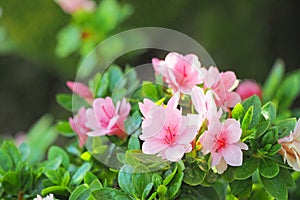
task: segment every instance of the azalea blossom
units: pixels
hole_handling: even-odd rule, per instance
[[[95,9],[96,5],[94,1],[90,0],[56,0],[56,1],[63,10],[67,13],[72,14],[80,10],[91,11],[93,11]]]
[[[262,98],[262,90],[260,86],[254,81],[250,80],[247,80],[243,82],[237,87],[236,91],[240,96],[242,100],[244,100],[254,95],[257,95],[261,100]]]
[[[300,171],[300,119],[299,119],[293,131],[287,136],[278,140],[278,143],[282,145],[282,147],[279,152],[283,157],[285,162],[287,161],[288,164],[296,171]]]
[[[92,136],[115,135],[119,137],[126,137],[125,127],[124,123],[128,116],[131,108],[130,104],[126,102],[125,98],[120,102],[119,100],[116,104],[116,106],[114,106],[112,99],[109,97],[104,98],[97,98],[93,103],[93,108],[87,109],[86,114],[87,122],[85,123],[86,127],[90,128],[92,130],[86,134]]]
[[[214,98],[213,97],[213,92],[210,90],[207,91],[205,95],[204,92],[205,91],[201,88],[196,86],[192,89],[191,98],[192,102],[196,111],[197,111],[199,118],[199,126],[201,126],[206,119],[209,121],[211,121],[217,119],[213,117],[217,116],[218,120],[220,118],[222,114],[222,110],[217,111],[217,109]]]
[[[175,92],[179,91],[181,93],[187,94],[191,92],[192,88],[198,84],[201,84],[202,82],[199,70],[201,66],[201,64],[197,56],[193,54],[188,54],[184,56],[175,52],[171,52],[166,56],[165,60],[160,60],[156,58],[152,58],[152,63],[156,73],[161,74],[166,82]]]
[[[76,94],[77,94],[84,99],[89,103],[92,103],[94,99],[94,97],[92,91],[87,87],[89,86],[83,85],[85,84],[79,82],[75,82],[67,81],[66,86],[67,84],[68,88]]]
[[[191,143],[196,136],[198,129],[197,120],[195,120],[197,116],[191,114],[186,116],[182,116],[182,111],[177,109],[179,98],[179,93],[176,93],[168,102],[167,106],[159,106],[149,102],[151,100],[144,100],[144,104],[140,103],[140,109],[144,117],[142,127],[142,135],[140,135],[140,139],[144,140],[142,147],[143,153],[148,154],[156,154],[164,159],[174,162],[178,161],[183,157],[184,153],[190,152],[192,149]]]
[[[202,136],[200,137],[200,141],[203,147],[202,149],[202,153],[205,154],[211,153],[212,160],[211,167],[215,166],[219,174],[221,174],[227,169],[227,165],[236,166],[241,166],[243,158],[242,150],[247,150],[248,146],[240,141],[240,136],[241,138],[242,131],[240,127],[240,123],[234,119],[228,119],[222,123],[218,119],[211,122],[208,126],[208,130],[204,132]]]
[[[74,117],[75,118],[69,118],[69,122],[71,127],[76,134],[78,135],[79,139],[79,144],[81,148],[85,143],[88,138],[88,137],[87,133],[92,130],[90,128],[86,127],[85,123],[87,122],[86,114],[86,110],[83,106]]]
[[[54,198],[53,194],[50,194],[45,197],[44,198],[39,195],[37,195],[37,197],[32,200],[54,200]]]
[[[228,106],[229,107],[231,108],[241,101],[241,99],[238,93],[232,91],[235,87],[238,82],[237,81],[235,73],[231,71],[223,72],[220,73],[218,69],[215,67],[211,66],[209,69],[203,68],[200,69],[202,78],[204,83],[204,89],[211,89],[213,90],[215,99],[217,106],[222,107],[224,111],[227,111]]]

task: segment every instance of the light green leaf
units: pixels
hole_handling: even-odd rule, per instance
[[[62,156],[62,164],[67,170],[69,167],[70,162],[68,154],[61,148],[57,146],[53,146],[49,149],[48,154],[48,160],[52,160],[56,158],[57,157]]]

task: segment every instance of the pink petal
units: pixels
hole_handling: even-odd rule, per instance
[[[226,91],[230,91],[229,90],[234,84],[236,80],[236,76],[234,72],[230,71],[225,72],[220,74],[221,78],[223,81],[224,86]]]
[[[93,94],[89,88],[85,85],[79,82],[75,82],[67,81],[66,85],[67,85],[69,89],[83,98],[90,101],[91,100],[95,99],[94,98]]]
[[[223,148],[222,148],[221,152],[223,157],[227,164],[231,165],[232,166],[241,166],[242,164],[243,157],[241,149],[236,145],[234,144],[228,144]]]
[[[241,102],[241,98],[238,93],[234,92],[228,92],[226,95],[226,106],[230,107],[230,108],[234,107],[237,103]]]
[[[154,139],[149,139],[144,142],[142,146],[142,152],[146,154],[156,154],[164,149],[168,147],[168,145],[166,144],[164,144],[164,142],[160,140],[153,138]]]
[[[220,162],[222,158],[222,157],[221,153],[214,152],[210,155],[212,156],[212,160],[211,165],[212,167],[218,165]]]
[[[222,135],[225,139],[227,144],[228,143],[231,144],[235,143],[239,141],[242,133],[242,131],[240,127],[240,123],[234,119],[227,119],[224,124],[225,131],[224,132]]]
[[[145,98],[143,101],[143,103],[139,102],[139,104],[138,102],[139,108],[144,117],[147,117],[150,111],[153,106],[156,106],[156,104],[150,100]]]
[[[196,86],[194,87],[193,87],[191,95],[191,99],[196,111],[201,115],[204,114],[206,115],[207,110],[206,109],[206,105],[205,103],[206,97],[205,97],[203,89]]]
[[[172,162],[178,162],[183,156],[185,152],[185,148],[181,145],[175,145],[177,146],[170,147],[165,150],[165,153],[166,159]]]
[[[219,164],[216,165],[217,173],[219,174],[223,174],[227,168],[228,166],[224,159],[222,158],[219,163]]]
[[[195,138],[197,134],[197,126],[193,125],[195,126],[190,126],[185,129],[180,135],[178,135],[176,139],[177,143],[182,144],[188,144],[192,142]]]
[[[211,66],[208,70],[206,75],[205,80],[204,82],[206,87],[209,88],[211,88],[215,82],[216,82],[218,78],[220,73],[218,69],[215,67]]]

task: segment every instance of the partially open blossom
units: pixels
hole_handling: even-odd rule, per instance
[[[236,85],[237,81],[235,73],[231,71],[223,72],[220,73],[218,69],[215,67],[211,66],[209,69],[203,68],[200,69],[201,73],[201,76],[204,82],[204,89],[211,89],[213,90],[215,99],[217,106],[222,107],[224,111],[227,111],[228,106],[229,108],[233,107],[242,100],[241,99],[240,97],[237,93],[232,91]]]
[[[242,133],[239,122],[233,119],[228,119],[222,123],[217,119],[208,124],[208,130],[204,132],[200,139],[200,141],[203,147],[202,150],[203,154],[211,153],[212,159],[211,167],[215,166],[217,170],[220,174],[224,172],[227,168],[227,164],[233,166],[241,166],[242,164],[243,157],[242,153],[242,149],[247,150],[248,148],[246,144],[240,142],[240,138]]]
[[[242,100],[244,100],[254,95],[256,95],[262,99],[262,90],[260,86],[254,81],[250,80],[246,80],[239,84],[239,85],[236,90],[236,91],[240,96]]]
[[[288,164],[296,171],[300,171],[300,119],[299,119],[295,127],[294,131],[291,132],[290,135],[287,136],[278,140],[278,143],[282,145],[282,147],[279,152],[283,157],[285,162],[287,161]]]
[[[193,54],[188,54],[184,56],[175,52],[171,52],[166,56],[165,60],[160,60],[156,58],[152,58],[152,63],[156,73],[161,74],[166,82],[175,92],[180,91],[178,92],[187,94],[191,92],[192,88],[198,84],[202,83],[202,81],[199,73],[199,69],[201,65],[199,60],[197,56]]]
[[[86,114],[86,110],[83,106],[74,117],[75,118],[69,118],[69,122],[71,127],[76,134],[78,135],[79,141],[79,146],[81,147],[85,144],[88,137],[87,133],[90,131],[90,128],[86,127],[85,123],[87,122]]]
[[[96,5],[94,1],[90,0],[56,0],[56,1],[63,10],[67,13],[72,14],[77,11],[82,10],[89,11],[93,11],[95,9]]]
[[[214,116],[219,116],[217,117],[218,119],[220,118],[222,114],[222,110],[221,109],[218,111],[216,106],[215,101],[213,97],[213,94],[211,90],[208,90],[205,95],[204,92],[205,91],[201,88],[196,86],[192,89],[191,98],[192,102],[196,111],[197,111],[199,118],[199,125],[201,126],[202,124],[206,119],[212,121],[210,120],[215,120]]]
[[[140,108],[142,113],[144,117],[142,127],[142,134],[140,137],[144,142],[142,148],[143,153],[148,154],[157,154],[163,158],[173,162],[177,162],[183,157],[184,153],[190,152],[192,149],[191,143],[196,136],[198,129],[197,120],[195,120],[197,116],[191,114],[187,116],[182,116],[182,111],[177,109],[179,98],[179,93],[176,93],[168,102],[167,106],[160,106],[150,103],[149,100],[144,100],[144,104],[140,103]]]
[[[68,88],[76,94],[77,94],[81,97],[85,99],[88,103],[92,103],[94,99],[94,97],[92,91],[87,87],[89,86],[83,85],[85,84],[79,82],[75,82],[67,81],[66,86],[67,84]]]
[[[37,195],[37,197],[32,200],[54,200],[54,198],[53,194],[50,194],[45,197],[44,198],[39,195]]]
[[[90,136],[117,135],[115,136],[122,137],[126,136],[125,127],[124,123],[128,116],[131,108],[130,104],[126,102],[125,98],[120,102],[119,100],[116,104],[116,106],[114,106],[112,99],[109,97],[104,98],[97,98],[93,103],[93,108],[89,108],[86,112],[87,121],[85,125],[92,130],[86,134]]]

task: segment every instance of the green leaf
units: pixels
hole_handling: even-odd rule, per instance
[[[87,186],[85,185],[81,185],[78,187],[72,192],[70,197],[68,198],[71,200],[85,200],[90,196],[90,192]]]
[[[262,176],[260,176],[261,181],[265,189],[270,195],[276,199],[281,200],[287,200],[288,198],[288,194],[286,186],[283,179],[279,176],[276,176],[272,178],[266,178]]]
[[[119,66],[115,65],[111,65],[108,70],[109,74],[109,78],[110,82],[109,87],[110,92],[113,92],[115,90],[116,86],[123,76],[123,73]]]
[[[11,141],[5,141],[2,146],[2,149],[7,153],[8,153],[9,156],[10,154],[11,160],[13,161],[13,165],[15,169],[21,160],[21,155],[20,153],[13,142]]]
[[[17,195],[19,191],[21,188],[21,184],[16,172],[10,171],[3,176],[2,181],[2,186],[6,193],[13,195]]]
[[[69,171],[66,171],[63,177],[61,182],[61,186],[67,187],[69,183],[71,178],[70,173]]]
[[[55,127],[56,131],[57,131],[62,135],[66,137],[72,137],[76,136],[76,135],[72,129],[69,123],[70,122],[64,121],[62,121],[58,123],[57,124]]]
[[[292,130],[293,130],[295,126],[297,121],[296,118],[288,118],[290,119],[286,119],[278,122],[276,124],[278,127],[278,134],[279,139],[284,137],[290,134]]]
[[[128,150],[140,150],[140,142],[138,138],[139,137],[135,135],[131,135],[129,140],[128,143]]]
[[[245,114],[242,121],[241,126],[242,130],[247,130],[249,126],[252,121],[253,115],[253,111],[254,107],[252,106],[250,106],[250,107]]]
[[[99,78],[98,83],[96,87],[95,92],[97,98],[101,97],[102,98],[106,97],[108,94],[108,90],[110,82],[109,78],[109,74],[110,73],[106,72],[101,76]]]
[[[205,187],[200,185],[193,187],[187,185],[183,185],[181,189],[181,191],[180,195],[178,199],[183,200],[220,200],[220,199],[216,191],[211,187]]]
[[[91,172],[87,172],[84,177],[84,183],[88,184],[89,186],[93,181],[98,179],[96,175],[95,175]]]
[[[165,185],[165,186],[169,184],[170,182],[174,177],[177,171],[178,167],[177,163],[174,163],[165,173],[165,175],[164,173],[165,179],[163,181],[163,185]]]
[[[282,147],[281,144],[276,144],[272,146],[268,151],[268,155],[272,156],[278,153],[278,152],[281,148]]]
[[[67,195],[69,194],[66,189],[66,187],[62,186],[52,186],[45,188],[41,191],[41,195],[43,196],[47,196],[46,195],[51,193],[59,195]]]
[[[238,105],[237,103],[233,109],[231,115],[232,113],[232,118],[239,120],[244,116],[245,112],[245,110],[242,104],[238,103]]]
[[[48,170],[44,173],[48,179],[54,184],[56,185],[60,185],[62,180],[61,174],[58,172],[60,171]]]
[[[222,178],[227,182],[231,182],[235,180],[234,175],[235,172],[233,167],[229,166],[228,167],[224,173],[222,174],[221,175]]]
[[[259,123],[255,128],[255,139],[260,137],[267,131],[271,124],[270,121],[263,121]]]
[[[27,164],[23,163],[19,163],[17,171],[17,175],[19,178],[22,190],[25,191],[26,191],[32,187],[33,181],[33,173],[31,169]]]
[[[178,169],[177,173],[168,185],[167,196],[166,194],[167,199],[171,199],[175,198],[178,194],[181,187],[184,175],[182,167],[178,162]]]
[[[13,168],[13,162],[11,158],[7,152],[6,152],[2,149],[0,149],[0,168],[4,170],[4,171],[8,171]]]
[[[285,65],[283,61],[284,60],[279,59],[277,60],[276,60],[269,75],[266,80],[263,87],[263,95],[264,103],[273,99],[276,92],[279,86],[284,75]]]
[[[261,160],[260,164],[259,165],[259,171],[262,176],[266,178],[272,178],[276,176],[279,172],[279,167],[277,163],[275,161],[271,160],[267,159],[269,160]]]
[[[186,167],[183,180],[186,184],[193,186],[199,185],[200,184],[204,181],[206,174],[205,172],[200,169],[196,163],[194,163],[192,164],[184,166]]]
[[[59,105],[64,108],[68,111],[72,112],[76,112],[82,107],[88,107],[89,105],[85,100],[77,95],[67,94],[57,94],[56,96],[56,100]]]
[[[254,127],[258,124],[259,120],[259,118],[261,111],[261,102],[258,96],[254,95],[244,101],[242,104],[245,110],[249,111],[249,108],[253,106],[253,112],[252,116],[253,116],[250,124],[249,125],[248,129],[250,129]]]
[[[155,173],[152,175],[152,182],[153,182],[155,187],[158,188],[158,186],[162,184],[163,180],[163,179],[159,174]]]
[[[269,120],[271,124],[272,123],[275,121],[276,115],[276,109],[273,103],[271,102],[266,103],[262,108],[262,111],[261,112],[264,117],[268,122]]]
[[[68,154],[61,148],[57,146],[53,146],[49,149],[48,156],[48,160],[51,160],[56,158],[57,157],[62,156],[62,165],[67,169],[69,168],[70,162]]]
[[[251,158],[243,162],[242,166],[236,168],[234,175],[234,178],[238,180],[242,180],[247,179],[252,176],[253,173],[255,172],[259,165],[259,160],[254,158]]]
[[[98,190],[102,188],[103,188],[103,186],[101,182],[97,179],[96,179],[90,184],[90,188],[89,188],[91,192],[94,191]]]
[[[249,179],[241,180],[234,181],[230,183],[230,187],[232,194],[236,196],[239,199],[247,199],[250,195],[252,191],[252,181],[250,177]]]
[[[146,200],[148,195],[149,195],[152,189],[154,184],[151,182],[145,187],[145,188],[142,194],[142,200]]]
[[[78,168],[74,175],[72,177],[71,183],[72,185],[76,185],[80,183],[84,178],[85,175],[91,168],[92,167],[90,163],[85,163],[79,168]]]
[[[113,200],[133,200],[130,197],[120,190],[119,190],[112,188],[102,188],[99,190],[95,190],[97,191],[92,192],[93,197],[96,199],[103,200],[101,199]]]
[[[142,85],[142,97],[147,98],[151,100],[156,101],[160,99],[158,95],[157,89],[156,85],[150,82],[144,81]]]
[[[280,168],[280,171],[278,175],[285,183],[287,187],[292,187],[296,186],[296,184],[293,178],[291,173],[288,169]]]

